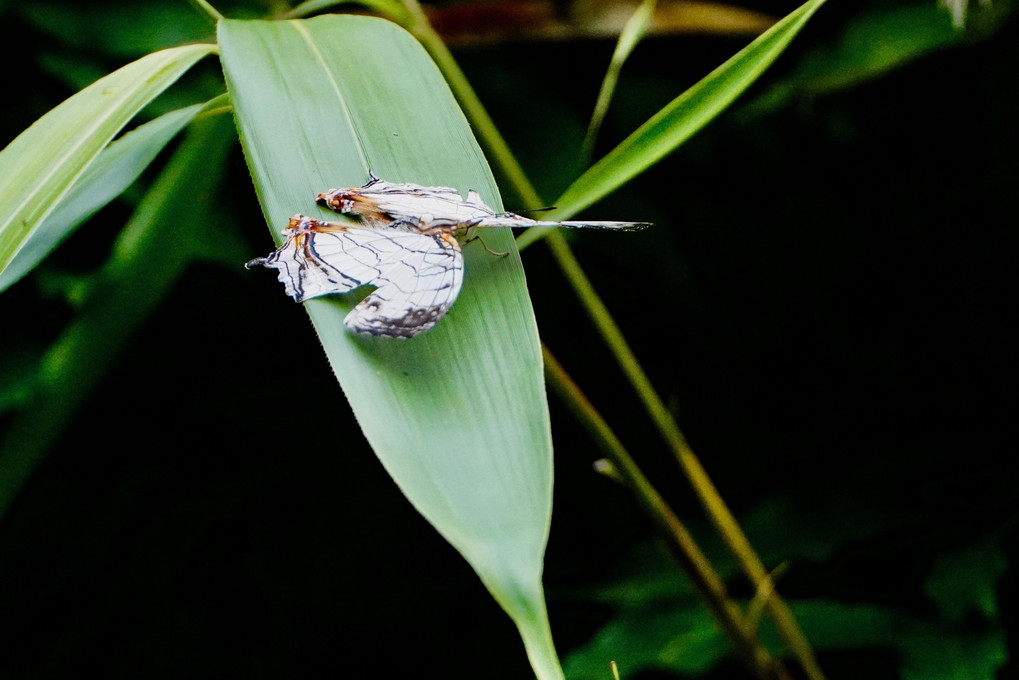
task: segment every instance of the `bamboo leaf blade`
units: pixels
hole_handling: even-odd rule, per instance
[[[679,146],[713,119],[754,82],[785,48],[826,0],[810,0],[791,13],[699,82],[671,102],[576,180],[556,201],[555,220],[572,216],[601,199],[623,184],[632,179]]]
[[[38,264],[84,221],[127,189],[170,141],[206,105],[199,104],[165,114],[125,134],[105,148],[74,184],[68,193],[45,219],[33,235],[16,254],[8,266],[0,274],[0,292],[12,285]]]
[[[859,12],[846,21],[839,35],[829,43],[810,51],[790,74],[742,107],[744,115],[761,115],[785,105],[795,96],[815,96],[852,87],[877,78],[933,53],[953,47],[993,31],[993,23],[981,29],[969,28],[964,33],[956,29],[945,9],[930,2],[899,7],[876,6]]]
[[[125,66],[74,95],[38,120],[0,152],[0,272],[4,269],[75,182],[109,142],[139,110],[200,59],[213,51],[212,45],[189,45],[156,52]]]
[[[342,322],[355,301],[348,296],[319,297],[305,303],[331,365],[368,441],[393,479],[416,508],[465,557],[517,625],[536,673],[544,680],[562,677],[552,644],[541,586],[542,563],[551,509],[551,440],[537,332],[519,258],[508,230],[485,236],[488,247],[511,254],[496,259],[476,243],[465,248],[465,286],[451,312],[432,330],[408,340],[356,336]],[[419,44],[395,24],[370,17],[327,16],[301,21],[269,22],[223,21],[219,33],[222,62],[254,184],[274,238],[294,212],[336,218],[315,205],[314,197],[326,189],[364,184],[370,172],[389,181],[456,187],[463,194],[474,188],[493,207],[501,209],[498,193],[484,157],[440,73]],[[265,304],[293,304],[281,292]],[[342,455],[342,440],[357,433],[337,433],[337,453]]]
[[[208,212],[216,200],[214,190],[221,176],[224,158],[235,137],[225,115],[206,121],[183,142],[146,195],[118,239],[108,262],[92,279],[78,314],[46,353],[39,368],[36,391],[20,414],[15,417],[0,443],[0,512],[1,516],[52,443],[59,438],[67,423],[136,331],[171,288],[204,241],[202,232]]]

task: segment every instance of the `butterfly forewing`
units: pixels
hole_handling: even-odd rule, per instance
[[[252,260],[247,266],[261,265],[277,269],[279,280],[284,283],[287,294],[299,302],[325,294],[347,292],[367,283],[377,289],[357,305],[347,316],[345,323],[359,332],[395,337],[408,337],[432,327],[449,309],[456,298],[462,283],[463,259],[459,244],[449,233],[422,233],[415,222],[403,221],[397,226],[375,228],[321,221],[298,215],[292,218],[286,230],[287,241],[269,257]]]
[[[373,234],[360,227],[320,221],[296,214],[284,232],[287,237],[283,245],[268,257],[255,259],[247,263],[248,267],[259,265],[277,269],[279,280],[284,284],[286,293],[299,302],[326,294],[347,292],[370,281],[380,273],[377,249],[372,246]]]
[[[407,183],[391,183],[375,178],[364,186],[355,188],[331,189],[318,195],[318,203],[340,213],[356,215],[372,226],[384,226],[388,223],[401,220],[419,220],[427,224],[437,220],[462,224],[497,215],[494,211],[482,202],[478,194],[471,190],[466,201],[454,187],[429,187]]]
[[[359,216],[367,225],[380,226],[403,220],[413,220],[430,227],[440,226],[448,229],[477,227],[484,228],[542,227],[591,228],[634,230],[650,226],[646,223],[607,221],[592,222],[570,221],[562,222],[538,221],[509,212],[497,213],[484,203],[475,191],[469,191],[466,199],[453,187],[429,187],[408,183],[391,183],[374,177],[366,185],[356,188],[332,189],[318,195],[318,202],[340,213]]]

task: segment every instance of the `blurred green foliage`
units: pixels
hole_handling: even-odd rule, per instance
[[[959,34],[933,0],[827,4],[771,71],[721,119],[589,214],[656,222],[657,227],[625,242],[576,237],[578,255],[767,565],[786,565],[779,582],[830,678],[1015,678],[1017,571],[1014,348],[1016,217],[1019,28],[1006,1],[970,8],[970,29]],[[410,508],[355,433],[357,426],[298,307],[281,300],[277,283],[240,267],[269,246],[247,171],[235,149],[223,162],[215,201],[176,209],[190,245],[178,279],[153,264],[151,286],[164,281],[165,294],[82,405],[0,527],[0,610],[13,626],[0,644],[0,677],[69,677],[96,670],[105,677],[218,676],[528,677],[515,633],[468,568]],[[589,470],[594,448],[564,410],[552,402],[558,481],[546,576],[553,630],[570,679],[608,678],[608,660],[616,659],[626,680],[746,677],[680,573],[672,568],[623,491]],[[85,83],[154,48],[213,34],[185,3],[0,3],[3,85],[17,103],[0,109],[2,145]],[[542,194],[551,201],[578,173],[580,144],[613,44],[595,41],[462,48],[455,55]],[[103,280],[121,229],[187,142],[181,142],[30,274],[0,296],[0,432],[35,398],[40,361],[76,314],[82,291]],[[533,247],[524,259],[543,337],[721,565],[727,564],[693,500],[542,248]],[[596,158],[743,45],[737,39],[703,36],[647,39],[628,60],[595,148]],[[217,63],[209,59],[151,107],[147,116],[209,99],[221,90]],[[265,5],[239,2],[216,7],[229,16],[262,15]],[[729,566],[733,594],[750,601],[754,594]],[[792,4],[762,0],[746,6],[783,15]],[[353,442],[341,459],[326,451],[340,433]],[[122,300],[149,299],[128,288]]]

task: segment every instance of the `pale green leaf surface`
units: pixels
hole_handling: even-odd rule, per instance
[[[0,153],[0,272],[4,269],[75,182],[116,134],[137,112],[196,62],[215,48],[211,45],[188,45],[151,54],[127,65],[94,83],[65,101],[38,120]]]
[[[350,296],[330,296],[305,303],[331,365],[372,448],[410,501],[467,560],[519,628],[533,667],[540,678],[561,678],[548,628],[540,576],[551,511],[552,462],[549,423],[536,326],[518,254],[509,231],[491,230],[484,237],[490,249],[510,252],[506,258],[489,255],[478,242],[466,247],[465,286],[451,312],[432,330],[407,341],[354,335],[341,321],[355,302]],[[364,184],[371,170],[385,180],[476,189],[493,208],[502,209],[494,180],[469,127],[436,67],[409,34],[390,22],[369,17],[327,16],[303,21],[269,22],[222,21],[219,31],[222,58],[247,160],[264,211],[275,239],[294,212],[337,218],[314,204],[316,194],[329,188]],[[299,427],[323,427],[322,414],[335,405],[300,402],[298,390],[285,390],[286,404],[277,417],[297,419]],[[336,455],[344,455],[344,442],[358,433],[336,431]],[[280,287],[278,296],[264,304],[292,304]],[[279,368],[289,386],[301,373]],[[304,330],[271,328],[265,331],[282,336]],[[300,365],[300,357],[281,357],[286,364]]]
[[[549,219],[566,219],[599,200],[655,163],[679,146],[721,112],[759,76],[777,57],[825,0],[810,0],[791,13],[699,82],[671,102],[580,177],[555,202],[557,209]]]
[[[73,185],[70,190],[0,274],[0,293],[17,281],[40,262],[83,222],[130,186],[166,145],[205,105],[200,104],[165,114],[140,126],[111,143],[96,159]]]

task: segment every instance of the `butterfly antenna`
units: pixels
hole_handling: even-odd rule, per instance
[[[522,210],[516,214],[528,214],[540,212],[545,212],[555,210],[558,206],[548,206],[546,207],[538,208]]]

